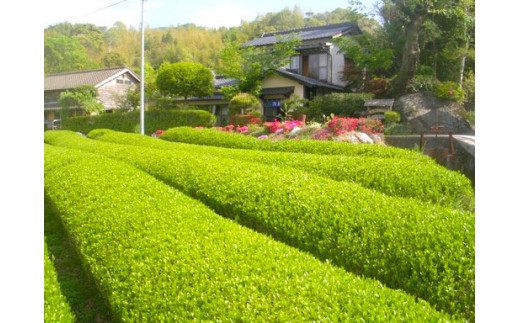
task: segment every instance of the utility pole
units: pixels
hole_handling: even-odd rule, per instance
[[[144,43],[144,0],[142,0],[141,15],[141,85],[140,90],[141,88],[140,95],[140,132],[143,136],[145,133],[145,119],[144,121],[145,113],[145,94],[144,90],[145,82],[145,70]]]

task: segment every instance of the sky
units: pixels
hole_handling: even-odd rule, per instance
[[[285,0],[217,0],[186,0],[182,1],[154,0],[144,0],[144,15],[145,25],[153,28],[175,26],[191,23],[201,26],[214,28],[239,26],[242,20],[251,21],[255,19],[258,14],[264,14],[270,12],[278,12],[286,8],[292,9],[297,5],[304,13],[310,11],[317,13],[348,7],[348,0],[328,0],[324,1],[308,0],[293,1]],[[44,28],[58,23],[67,21],[73,23],[90,23],[100,26],[112,27],[116,21],[120,21],[129,26],[139,27],[141,19],[141,0],[83,0],[79,1],[61,0],[49,0],[45,2],[44,13],[40,18],[44,24]],[[362,0],[363,5],[370,9],[372,9],[377,0]]]

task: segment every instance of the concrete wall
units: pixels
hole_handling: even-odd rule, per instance
[[[472,181],[473,185],[475,185],[475,158],[466,147],[465,148],[463,143],[455,139],[453,141],[455,154],[453,158],[445,158],[439,161],[440,164],[450,169],[458,171],[462,173]],[[408,149],[418,148],[420,145],[420,135],[406,135],[402,136],[385,136],[385,143],[390,146]],[[436,138],[435,135],[425,135],[425,150],[433,150],[438,147],[445,149],[449,148],[449,135],[438,135]]]

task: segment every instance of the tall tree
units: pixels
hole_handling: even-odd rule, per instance
[[[261,47],[243,47],[236,42],[228,43],[219,55],[221,66],[218,71],[238,81],[234,91],[229,93],[235,95],[240,92],[246,92],[251,93],[256,96],[260,95],[261,85],[261,81],[268,76],[274,73],[276,69],[289,63],[290,57],[298,53],[294,49],[301,41],[296,38],[289,38],[275,44],[275,45],[269,48]]]
[[[84,48],[78,40],[66,36],[58,35],[46,39],[44,50],[44,68],[46,74],[72,71],[85,70],[100,67],[89,58]]]
[[[191,62],[181,62],[172,64],[168,63],[163,64],[159,69],[157,74],[156,83],[159,90],[164,94],[184,98],[184,102],[186,106],[188,96],[204,96],[211,95],[214,89],[213,80],[213,75],[209,69],[200,64]]]

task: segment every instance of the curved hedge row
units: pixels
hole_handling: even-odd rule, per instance
[[[62,128],[64,129],[83,133],[87,133],[94,129],[102,128],[111,129],[124,132],[135,132],[136,126],[139,130],[140,118],[140,111],[132,111],[130,112],[121,112],[105,113],[100,115],[72,117],[62,120]],[[145,112],[145,133],[150,134],[159,130],[163,130],[174,127],[180,127],[184,126],[193,127],[199,126],[204,127],[209,127],[215,124],[216,118],[213,114],[202,110],[156,110]]]
[[[295,168],[314,174],[339,181],[349,181],[357,183],[365,187],[375,189],[389,195],[422,199],[448,206],[470,210],[474,208],[474,193],[470,180],[463,175],[445,168],[439,165],[426,163],[417,163],[409,159],[397,158],[354,157],[327,155],[321,155],[275,152],[221,148],[172,142],[168,142],[137,134],[129,134],[103,129],[92,130],[88,135],[89,138],[116,143],[170,150],[180,150],[198,153],[205,153],[215,156]]]
[[[181,151],[169,151],[101,142],[88,139],[72,133],[54,131],[45,133],[45,140],[49,143],[93,151],[131,163],[187,194],[202,201],[221,215],[232,218],[240,223],[271,235],[291,245],[312,253],[322,259],[328,259],[352,272],[375,278],[393,288],[399,288],[424,299],[451,313],[457,312],[466,317],[474,317],[474,214],[456,211],[436,206],[427,205],[415,200],[391,197],[350,183],[341,183],[293,169],[240,161]]]
[[[393,157],[406,158],[418,161],[423,161],[433,163],[432,159],[414,151],[404,149],[372,144],[359,144],[331,141],[307,140],[282,140],[276,141],[264,140],[260,140],[254,137],[233,133],[228,133],[221,131],[210,129],[197,129],[186,127],[170,128],[159,137],[165,140],[179,142],[220,147],[288,152],[319,154],[326,155],[366,156],[386,158]]]
[[[75,317],[71,310],[70,306],[61,291],[60,286],[55,268],[50,256],[46,242],[44,242],[44,322],[75,322]]]
[[[402,292],[389,289],[374,280],[360,278],[265,236],[252,231],[217,215],[201,203],[191,199],[145,173],[121,162],[77,150],[45,146],[45,159],[47,170],[45,174],[45,189],[84,261],[111,307],[115,321],[150,322],[220,321],[268,322],[283,321],[382,321],[449,321],[449,317],[433,310],[428,304]]]

